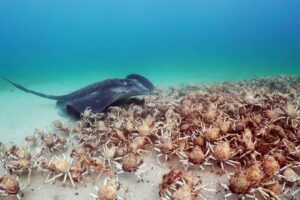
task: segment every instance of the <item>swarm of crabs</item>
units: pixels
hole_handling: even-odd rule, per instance
[[[157,187],[160,199],[205,199],[201,191],[219,192],[213,188],[209,189],[199,180],[195,180],[190,174],[194,170],[204,170],[209,169],[216,170],[216,177],[221,173],[227,176],[228,182],[218,183],[225,192],[224,199],[230,198],[234,195],[242,198],[267,199],[299,198],[300,181],[300,78],[294,77],[276,77],[237,82],[208,85],[190,85],[180,89],[172,88],[161,91],[154,95],[144,97],[143,105],[130,104],[123,107],[111,107],[107,113],[93,113],[88,109],[82,114],[82,118],[74,126],[58,121],[52,122],[53,129],[49,132],[38,129],[31,135],[26,137],[27,147],[10,146],[2,150],[1,161],[8,173],[0,178],[0,195],[22,198],[20,185],[16,177],[26,175],[29,183],[32,171],[45,173],[45,183],[60,182],[66,185],[76,187],[88,180],[88,176],[98,180],[102,176],[106,177],[105,184],[90,197],[96,199],[112,200],[118,198],[118,175],[122,173],[133,173],[139,180],[144,172],[143,167],[148,164],[143,160],[146,155],[154,155],[159,165],[172,162],[174,167],[162,177],[162,183]]]

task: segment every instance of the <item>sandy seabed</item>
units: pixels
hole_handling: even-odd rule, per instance
[[[182,89],[172,88],[161,91],[158,95],[146,97],[144,105],[130,105],[123,108],[113,108],[106,114],[94,115],[88,112],[79,122],[69,121],[59,116],[53,102],[17,92],[2,91],[0,100],[1,108],[0,123],[0,136],[3,143],[1,175],[20,176],[19,185],[24,185],[18,193],[23,199],[55,199],[92,199],[91,193],[97,194],[95,187],[103,188],[104,180],[109,177],[118,182],[116,193],[122,199],[223,199],[225,195],[231,192],[255,195],[259,199],[263,199],[262,193],[266,193],[266,198],[299,199],[299,163],[300,117],[298,107],[300,103],[300,79],[296,77],[276,77],[256,80],[210,85],[190,85]],[[44,183],[50,173],[51,177],[60,174],[52,171],[45,165],[55,155],[62,159],[62,154],[67,157],[79,147],[85,148],[85,162],[80,155],[72,155],[74,162],[79,163],[83,170],[80,174],[82,183],[75,182],[76,189],[72,187],[71,181],[67,179],[64,185],[60,177],[50,183]],[[9,168],[6,163],[22,159],[18,153],[22,146],[30,150],[31,156],[30,160],[33,170],[30,182],[27,186],[27,174],[9,173],[4,167]],[[124,157],[131,153],[139,160],[143,160],[144,166],[136,164],[131,172],[117,173],[124,170]],[[173,177],[172,181],[161,185],[164,175],[173,170],[178,170],[183,173],[178,179]],[[95,165],[91,161],[96,158],[102,161],[103,175],[96,181]],[[113,156],[109,159],[102,153],[109,149],[117,148]],[[229,150],[226,145],[219,154],[215,154],[218,144],[229,143]],[[55,145],[49,145],[49,141],[45,139],[47,135],[54,136]],[[45,149],[39,156],[33,156],[41,145]],[[33,142],[24,143],[25,136],[35,138]],[[140,145],[136,144],[137,138],[148,138]],[[250,166],[256,166],[254,175],[249,175]],[[171,146],[161,146],[166,141],[171,142]],[[17,150],[11,149],[12,143],[18,145]],[[227,199],[237,199],[239,195],[232,195]],[[65,136],[66,142],[59,138],[60,134]],[[184,194],[179,194],[171,189],[175,188]],[[191,174],[193,183],[188,182]],[[179,190],[187,186],[188,190]],[[167,154],[168,161],[163,160]],[[14,194],[8,198],[16,198]],[[228,165],[227,161],[236,166]]]

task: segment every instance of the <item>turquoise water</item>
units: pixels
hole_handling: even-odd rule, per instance
[[[130,0],[126,1],[116,0],[91,0],[87,1],[71,0],[27,0],[21,1],[1,0],[0,5],[0,75],[5,76],[26,84],[58,81],[71,83],[77,80],[84,80],[88,82],[111,77],[122,77],[130,73],[140,73],[150,78],[155,84],[163,85],[230,80],[286,74],[291,75],[300,75],[300,2],[295,0],[270,0],[260,1],[216,0],[212,1],[192,0],[183,1],[177,0]],[[0,80],[0,87],[5,89],[8,85]]]
[[[24,93],[1,79],[2,75],[31,89],[47,94],[59,95],[66,94],[89,84],[103,79],[116,77],[120,78],[132,73],[138,73],[147,77],[157,86],[181,86],[185,84],[230,81],[268,76],[287,75],[300,76],[300,0],[0,0],[0,143],[11,144],[25,145],[24,137],[34,133],[35,128],[43,129],[48,133],[54,133],[51,122],[58,120],[73,124],[69,118],[60,116],[55,101]],[[44,184],[44,177],[34,170],[31,184],[23,189],[26,199],[34,200],[47,199],[90,199],[89,193],[96,193],[94,186],[94,177],[84,178],[84,185],[78,183],[78,188],[72,190],[68,183],[62,189],[60,181],[54,185]],[[138,187],[136,177],[120,176],[121,187],[118,194],[125,192],[124,199],[158,199],[158,186],[164,173],[175,167],[171,162],[164,165],[166,169],[156,166],[157,162],[154,156],[153,162],[145,157],[146,173]],[[201,181],[213,190],[218,182],[228,183],[220,175],[208,174],[201,170]],[[69,148],[73,148],[77,142],[71,139],[82,135],[70,134]],[[219,199],[210,190],[208,199]],[[3,170],[0,164],[0,176],[8,173]],[[225,195],[216,188],[218,197]],[[173,109],[169,109],[166,114],[172,114]],[[43,157],[52,156],[47,152]],[[204,189],[200,191],[202,196]]]

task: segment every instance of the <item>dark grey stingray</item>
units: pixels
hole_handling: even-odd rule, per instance
[[[33,91],[11,81],[5,78],[4,79],[13,85],[17,88],[25,92],[34,94],[38,96],[58,101],[57,102],[57,106],[64,111],[78,118],[85,109],[89,108],[96,113],[105,111],[108,107],[117,102],[126,101],[131,97],[141,95],[145,95],[153,93],[155,89],[153,85],[149,80],[142,76],[137,74],[132,74],[123,79],[109,79],[97,82],[75,91],[69,94],[60,96],[48,95]]]

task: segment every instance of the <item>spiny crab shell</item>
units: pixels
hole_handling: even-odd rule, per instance
[[[53,161],[53,164],[56,170],[60,171],[58,172],[67,173],[69,171],[70,165],[69,167],[69,162],[67,160],[63,159],[57,159]]]
[[[157,146],[159,146],[162,153],[166,153],[167,154],[171,153],[174,149],[175,148],[173,143],[171,137],[165,136],[164,135],[160,137],[160,139],[161,143]]]
[[[164,175],[163,178],[162,182],[160,186],[160,188],[165,188],[167,187],[178,180],[179,179],[183,179],[186,183],[189,186],[193,186],[194,184],[192,180],[192,177],[188,174],[184,172],[177,170],[171,170],[169,173]]]
[[[299,180],[299,176],[298,175],[291,167],[286,167],[288,168],[284,169],[283,173],[284,179],[288,182],[293,183],[298,181]]]
[[[30,152],[23,148],[19,148],[16,153],[16,154],[20,159],[24,159],[29,160],[31,159],[31,155]]]
[[[229,188],[233,193],[240,194],[245,194],[249,192],[251,188],[251,182],[248,180],[246,175],[241,172],[237,172],[229,181]]]
[[[273,176],[279,172],[280,168],[280,166],[278,162],[274,157],[269,155],[265,155],[262,160],[262,165],[264,173],[270,176]]]
[[[228,160],[230,158],[232,154],[232,150],[229,143],[230,142],[224,141],[219,143],[215,146],[214,151],[214,155],[217,160],[222,161]]]
[[[181,187],[177,190],[176,190],[172,196],[172,199],[175,200],[194,200],[196,198],[194,194],[193,193],[192,189],[186,185],[185,185]]]
[[[212,142],[217,140],[220,136],[220,129],[218,128],[211,128],[209,129],[204,132],[204,136],[207,141]]]
[[[144,162],[141,160],[139,161],[136,155],[132,153],[128,153],[130,154],[125,155],[122,161],[122,167],[125,172],[133,172],[137,170],[137,168]]]
[[[196,147],[193,147],[191,151],[188,154],[189,161],[194,164],[199,164],[203,163],[205,159],[205,155],[201,148],[198,146],[194,146]]]
[[[104,186],[99,189],[98,190],[98,196],[94,199],[97,200],[113,200],[117,199],[117,194],[118,182],[116,180],[112,179],[109,179],[105,180]]]
[[[0,191],[1,189],[4,193],[11,195],[16,195],[20,190],[20,186],[18,180],[16,178],[8,176],[2,176],[4,177],[0,177]]]
[[[252,185],[256,185],[260,183],[264,176],[264,174],[261,168],[261,164],[257,162],[254,163],[247,168],[246,167],[245,173],[246,179],[250,182],[251,182]]]

